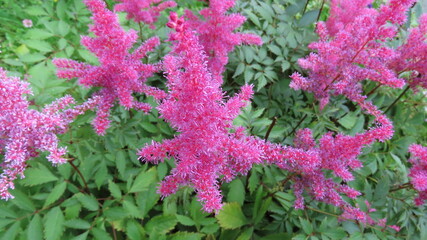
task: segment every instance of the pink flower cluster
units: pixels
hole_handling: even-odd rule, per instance
[[[363,106],[364,99],[361,82],[367,79],[395,88],[400,88],[404,86],[405,80],[398,77],[398,73],[389,67],[389,63],[399,56],[399,52],[387,46],[387,41],[396,37],[397,31],[397,25],[405,23],[406,13],[416,0],[391,0],[377,9],[367,7],[373,0],[359,0],[355,1],[341,0],[333,0],[331,4],[331,15],[327,22],[319,22],[316,27],[320,38],[318,42],[311,43],[309,47],[318,53],[312,53],[304,59],[299,60],[300,66],[308,71],[309,77],[303,77],[299,73],[295,73],[291,76],[293,80],[291,84],[292,88],[305,90],[314,93],[319,100],[322,108],[328,103],[330,95],[342,95],[359,104],[369,113],[374,115],[375,108]]]
[[[58,77],[70,79],[75,78],[79,78],[79,83],[87,87],[102,87],[96,94],[102,98],[98,106],[97,117],[94,119],[93,124],[97,133],[103,135],[110,124],[109,114],[117,98],[119,103],[127,109],[132,108],[148,112],[151,108],[150,104],[138,102],[132,95],[134,92],[139,93],[143,93],[154,96],[157,100],[165,97],[165,93],[158,89],[148,86],[144,84],[147,79],[160,69],[160,65],[150,64],[143,64],[140,59],[159,44],[159,39],[155,37],[149,39],[142,45],[133,51],[133,53],[128,53],[138,38],[136,31],[131,30],[127,33],[119,24],[117,16],[106,8],[104,1],[100,0],[84,0],[93,15],[94,24],[90,27],[90,31],[94,33],[96,37],[82,36],[81,44],[87,47],[99,60],[101,66],[94,66],[67,59],[54,59],[53,63],[59,68],[57,72]]]
[[[135,22],[142,22],[151,26],[149,27],[153,29],[155,28],[154,24],[157,20],[161,12],[167,8],[171,8],[176,6],[176,2],[172,1],[152,0],[116,0],[123,3],[116,4],[113,10],[118,11],[127,12],[127,19],[134,19]]]
[[[205,52],[208,56],[208,66],[214,78],[222,82],[222,74],[225,70],[225,66],[228,62],[228,54],[232,51],[236,45],[249,44],[262,45],[262,39],[258,36],[254,34],[242,33],[235,33],[234,31],[242,25],[246,21],[245,17],[238,13],[226,14],[227,11],[235,5],[235,0],[209,0],[209,8],[205,8],[199,12],[204,17],[203,20],[198,17],[189,10],[186,10],[185,15],[187,19],[187,24],[191,29],[195,31],[199,39],[200,43],[203,47]]]
[[[394,59],[390,64],[396,73],[411,72],[408,82],[411,88],[415,91],[417,86],[427,89],[427,37],[426,39],[427,31],[427,14],[420,17],[420,21],[419,26],[411,29],[408,37],[405,43],[397,49],[399,56]]]
[[[413,165],[410,171],[409,177],[411,177],[411,182],[415,190],[419,192],[419,196],[414,200],[417,205],[422,205],[427,199],[427,147],[423,147],[420,145],[415,144],[410,146],[409,151],[412,154],[412,158],[409,160]]]
[[[253,93],[251,85],[242,87],[241,92],[230,98],[226,101],[220,83],[214,79],[207,65],[207,57],[198,38],[183,19],[172,13],[168,25],[177,31],[170,36],[174,44],[172,52],[165,56],[164,63],[166,71],[167,85],[169,89],[168,97],[162,101],[158,108],[161,115],[179,134],[172,139],[159,143],[155,142],[142,148],[138,154],[143,161],[154,162],[162,161],[166,158],[175,158],[176,166],[162,183],[159,191],[163,196],[167,196],[177,191],[178,187],[182,185],[189,185],[196,190],[198,199],[203,203],[204,210],[210,212],[219,210],[222,206],[221,201],[222,197],[219,188],[218,178],[229,182],[238,173],[245,174],[254,163],[261,163],[261,156],[262,152],[257,139],[246,135],[243,128],[235,128],[232,124],[233,119],[238,115],[241,108],[245,106]]]
[[[14,197],[7,191],[14,188],[14,180],[19,177],[24,177],[24,171],[26,167],[26,161],[38,155],[38,150],[49,152],[48,159],[53,164],[61,164],[67,162],[63,156],[66,152],[66,147],[58,147],[58,139],[56,134],[60,134],[65,132],[69,123],[78,115],[83,114],[86,110],[94,108],[99,99],[96,98],[82,105],[66,109],[69,105],[74,103],[72,96],[66,96],[45,107],[41,112],[30,108],[30,104],[25,95],[32,94],[28,87],[29,83],[22,81],[18,78],[14,77],[8,77],[3,69],[0,68],[0,153],[5,156],[1,164],[3,171],[0,176],[0,198],[7,199]]]

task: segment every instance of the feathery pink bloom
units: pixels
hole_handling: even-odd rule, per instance
[[[241,92],[230,98],[226,102],[220,83],[214,79],[207,65],[207,57],[197,37],[184,20],[178,16],[172,12],[168,26],[177,31],[171,34],[170,39],[173,43],[173,50],[164,59],[168,91],[168,97],[162,101],[158,108],[161,115],[178,133],[173,139],[165,140],[161,143],[154,142],[142,148],[138,154],[142,160],[156,163],[172,156],[176,162],[176,167],[162,183],[159,191],[163,196],[167,196],[177,191],[179,186],[188,185],[194,188],[205,211],[210,212],[219,210],[222,205],[218,178],[229,182],[238,174],[244,174],[248,172],[253,164],[261,162],[261,150],[258,146],[260,141],[255,138],[246,135],[243,128],[235,128],[232,124],[233,119],[238,115],[241,108],[245,106],[253,93],[251,85],[242,87]]]
[[[391,61],[399,55],[397,51],[387,46],[386,41],[395,37],[397,33],[397,24],[402,24],[406,19],[406,11],[416,0],[391,0],[386,4],[377,9],[366,6],[373,1],[361,0],[354,1],[344,0],[333,0],[331,10],[331,15],[326,23],[321,22],[317,23],[317,31],[320,37],[318,42],[312,43],[308,46],[318,52],[312,53],[304,59],[299,60],[300,66],[308,71],[309,77],[304,77],[296,72],[292,76],[291,88],[313,92],[320,103],[322,108],[328,103],[330,95],[343,95],[355,102],[362,105],[362,108],[372,115],[377,112],[376,108],[365,102],[361,86],[361,82],[366,79],[395,88],[402,88],[405,83],[404,79],[400,79],[395,71],[388,66]]]
[[[158,89],[148,86],[144,84],[146,80],[159,70],[160,66],[152,64],[144,64],[139,60],[159,44],[159,39],[156,37],[148,39],[146,42],[131,53],[129,51],[137,40],[137,33],[132,30],[125,32],[119,24],[117,16],[106,8],[104,1],[100,0],[85,0],[85,3],[93,15],[94,24],[90,27],[90,31],[94,33],[95,37],[82,36],[81,44],[87,47],[99,60],[101,66],[94,66],[67,59],[54,59],[53,62],[58,69],[57,73],[58,77],[67,79],[78,78],[79,83],[87,87],[102,87],[96,94],[102,99],[98,107],[97,116],[94,120],[93,124],[97,133],[103,135],[111,122],[108,118],[110,114],[110,110],[117,99],[121,105],[128,109],[131,108],[148,112],[151,108],[149,104],[139,102],[131,95],[134,93],[144,93],[149,95],[153,95],[157,100],[165,97],[165,93]]]
[[[227,11],[234,6],[236,0],[209,0],[209,8],[205,8],[199,12],[203,16],[203,20],[198,17],[188,10],[187,9],[184,16],[188,19],[187,24],[191,29],[195,30],[200,42],[208,56],[208,66],[214,78],[222,83],[222,74],[225,70],[225,66],[228,62],[228,54],[232,51],[236,45],[249,44],[262,45],[262,39],[258,36],[254,34],[242,33],[234,33],[234,31],[242,25],[246,21],[245,17],[238,13],[226,14]]]
[[[414,144],[409,147],[409,151],[413,157],[408,161],[412,163],[412,167],[410,170],[409,177],[411,177],[411,182],[414,188],[419,194],[415,201],[416,205],[422,205],[427,199],[427,148],[416,144]]]
[[[132,19],[136,22],[142,22],[151,26],[149,27],[153,29],[155,28],[154,24],[157,20],[161,12],[167,8],[171,8],[176,6],[176,1],[166,1],[162,2],[162,0],[116,0],[123,3],[116,4],[113,10],[117,11],[126,12],[127,14],[127,19]]]
[[[66,147],[58,147],[58,139],[56,134],[60,134],[65,132],[70,122],[78,115],[83,114],[86,110],[94,108],[99,99],[93,99],[82,105],[66,109],[69,105],[74,103],[74,99],[70,96],[66,96],[57,100],[51,104],[46,106],[41,112],[33,109],[29,109],[30,105],[26,95],[33,94],[28,87],[30,83],[22,81],[18,78],[14,77],[7,77],[6,72],[0,68],[0,153],[4,155],[4,159],[0,166],[4,169],[0,176],[0,198],[7,199],[14,197],[7,191],[14,188],[13,181],[19,177],[24,177],[24,171],[26,167],[26,161],[38,155],[38,150],[50,152],[47,158],[54,165],[66,162],[63,156],[66,152]]]
[[[410,33],[405,43],[397,49],[399,55],[389,64],[395,71],[399,73],[406,72],[411,72],[408,82],[412,90],[416,91],[418,86],[425,89],[427,88],[427,37],[426,39],[427,31],[427,14],[425,14],[420,17],[420,21],[419,26],[414,28],[410,29]]]

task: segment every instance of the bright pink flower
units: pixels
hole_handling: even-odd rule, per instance
[[[419,192],[419,196],[414,200],[417,205],[422,205],[427,199],[427,148],[416,144],[414,144],[409,147],[409,151],[413,157],[409,160],[412,164],[412,168],[410,170],[409,177],[411,177],[411,182],[415,190]]]
[[[299,61],[300,66],[308,71],[309,77],[303,77],[299,73],[295,73],[291,76],[293,80],[291,84],[292,88],[313,92],[319,101],[322,109],[329,101],[330,95],[343,95],[360,105],[362,109],[375,116],[378,124],[382,126],[381,130],[384,135],[371,133],[372,137],[382,140],[390,138],[393,132],[389,127],[384,127],[391,122],[373,105],[365,100],[367,96],[363,95],[361,82],[367,79],[396,88],[401,88],[405,83],[404,79],[400,79],[397,72],[388,66],[400,53],[386,45],[386,41],[395,37],[397,33],[396,24],[401,24],[405,21],[408,8],[413,4],[415,0],[391,0],[377,10],[367,6],[373,1],[363,0],[354,1],[344,0],[333,0],[331,8],[331,15],[326,23],[318,22],[317,29],[320,40],[309,45],[309,47],[318,51]]]
[[[75,77],[79,78],[79,83],[88,87],[102,87],[97,93],[102,99],[98,108],[97,116],[93,123],[97,133],[103,136],[110,123],[109,117],[111,109],[117,99],[121,105],[128,109],[131,108],[148,112],[151,108],[149,104],[136,101],[132,95],[134,92],[152,95],[157,99],[165,98],[165,93],[158,89],[148,86],[144,84],[148,77],[152,76],[154,72],[158,71],[161,66],[150,64],[144,64],[139,60],[159,44],[159,39],[156,37],[148,39],[144,44],[139,47],[131,54],[129,52],[137,40],[137,33],[132,30],[125,32],[119,24],[117,16],[106,8],[104,1],[100,0],[85,0],[86,5],[93,14],[94,25],[90,26],[90,31],[94,33],[95,37],[83,36],[81,42],[85,46],[99,59],[100,66],[94,66],[67,59],[54,59],[53,62],[58,68],[57,73],[58,77],[70,79]]]
[[[123,3],[116,4],[113,10],[118,11],[127,12],[127,19],[132,19],[136,22],[142,22],[151,26],[149,27],[153,29],[155,28],[154,24],[157,20],[161,12],[167,8],[171,8],[176,6],[176,1],[166,1],[162,2],[162,0],[116,0]]]
[[[74,108],[66,109],[69,105],[74,103],[72,96],[66,96],[48,105],[40,112],[33,109],[29,109],[30,104],[25,95],[32,94],[28,86],[29,84],[15,77],[7,77],[6,72],[0,68],[0,153],[4,154],[4,159],[1,164],[3,171],[0,176],[0,198],[5,199],[13,198],[7,190],[15,188],[13,182],[18,177],[24,177],[23,173],[26,167],[26,161],[38,155],[38,150],[50,152],[47,158],[54,165],[66,162],[63,156],[66,152],[66,147],[58,147],[58,139],[56,135],[65,132],[70,122],[78,115],[83,114],[86,110],[94,108],[99,99],[94,99]]]
[[[397,49],[399,55],[389,64],[395,71],[399,73],[406,72],[411,72],[408,82],[412,89],[415,91],[417,86],[427,89],[427,37],[426,39],[427,31],[427,14],[421,15],[419,26],[411,29],[408,37],[405,43]]]
[[[251,86],[243,86],[241,92],[226,101],[220,83],[214,80],[207,66],[207,58],[198,38],[182,19],[172,12],[168,25],[177,31],[170,36],[174,44],[172,52],[165,56],[164,63],[166,71],[167,85],[169,89],[168,97],[162,101],[158,108],[161,115],[178,133],[173,139],[165,140],[161,143],[154,142],[142,148],[138,153],[142,160],[157,163],[167,157],[173,157],[176,162],[176,167],[162,183],[159,191],[163,196],[167,196],[177,191],[179,186],[188,185],[195,189],[198,199],[202,202],[204,210],[210,212],[219,210],[222,206],[221,201],[222,197],[219,189],[220,183],[218,179],[230,181],[238,174],[246,174],[254,163],[261,163],[261,149],[259,145],[260,140],[247,136],[242,128],[235,128],[232,124],[233,119],[238,115],[241,108],[245,106],[253,93]]]
[[[200,11],[200,15],[202,15],[203,19],[199,18],[190,11],[186,9],[185,17],[188,19],[187,24],[191,29],[195,30],[200,42],[208,56],[208,66],[213,75],[213,77],[222,83],[222,74],[225,70],[225,66],[228,62],[228,54],[232,51],[236,45],[249,44],[262,45],[262,39],[258,36],[254,34],[242,33],[234,33],[234,31],[242,25],[246,21],[245,17],[238,13],[226,14],[227,11],[234,6],[236,0],[209,0],[209,8],[206,8]]]

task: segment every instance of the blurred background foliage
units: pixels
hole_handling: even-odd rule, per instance
[[[242,176],[229,183],[221,183],[226,206],[218,215],[203,213],[191,188],[181,188],[178,193],[161,200],[156,192],[158,184],[168,173],[174,165],[171,159],[155,166],[141,163],[136,156],[136,150],[146,143],[172,137],[174,132],[158,115],[156,109],[148,115],[116,106],[113,111],[113,124],[104,137],[97,136],[90,125],[95,114],[88,113],[78,118],[61,138],[63,145],[68,147],[70,163],[53,168],[43,155],[29,162],[25,178],[17,182],[13,200],[0,201],[0,239],[45,239],[49,240],[64,239],[186,239],[264,239],[427,239],[427,217],[424,206],[416,207],[412,202],[415,192],[397,187],[408,181],[408,146],[413,143],[427,145],[426,111],[427,103],[424,92],[407,92],[387,113],[395,124],[395,136],[391,140],[366,148],[362,157],[365,166],[356,173],[356,180],[350,184],[365,194],[356,201],[347,200],[366,210],[366,199],[378,210],[370,215],[375,219],[388,218],[388,223],[402,226],[400,233],[350,221],[340,221],[338,209],[315,201],[308,202],[306,210],[295,210],[292,205],[294,199],[285,171],[269,166],[255,166],[248,176]],[[296,61],[310,53],[307,44],[317,39],[314,29],[315,21],[328,19],[328,3],[321,0],[240,0],[233,10],[246,16],[248,20],[240,30],[260,34],[265,44],[259,47],[241,45],[231,54],[225,77],[224,89],[232,94],[244,83],[254,84],[256,92],[252,105],[248,106],[236,120],[235,124],[247,127],[251,134],[264,138],[270,125],[275,121],[268,140],[283,144],[291,144],[296,130],[307,127],[313,129],[314,135],[319,136],[328,131],[354,134],[367,128],[372,119],[362,113],[358,107],[341,97],[336,97],[321,112],[312,94],[289,89],[290,73],[301,71]],[[70,94],[81,103],[95,90],[84,89],[74,81],[57,80],[51,60],[57,56],[97,64],[96,58],[80,44],[80,35],[85,35],[91,22],[89,12],[81,0],[38,1],[34,0],[3,0],[0,4],[0,66],[31,83],[34,94],[30,99],[38,106],[42,106],[63,95]],[[141,30],[141,42],[154,35],[159,35],[163,42],[148,58],[148,62],[158,62],[169,50],[167,20],[167,12],[160,17],[156,30],[128,21],[123,13],[118,13],[122,24],[127,29]],[[402,91],[365,83],[364,88],[370,99],[383,110],[387,109]],[[185,8],[196,12],[206,6],[207,2],[192,0],[178,0],[176,10],[180,15]],[[401,27],[402,40],[406,36],[409,28],[425,10],[425,2],[420,2],[411,9],[411,23]],[[149,79],[149,85],[164,87],[165,80],[161,73]],[[21,22],[30,18],[34,25],[26,29]],[[155,106],[154,99],[137,96]],[[110,10],[117,2],[106,0]]]

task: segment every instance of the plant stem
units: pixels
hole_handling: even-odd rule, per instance
[[[404,90],[394,101],[384,112],[384,114],[388,112],[397,102],[402,96],[403,98],[403,96],[410,88],[408,85]]]
[[[143,39],[142,30],[142,26],[141,22],[138,22],[139,28],[140,32],[139,30],[139,35],[142,42],[145,41]]]
[[[325,5],[325,0],[323,0],[322,3],[321,7],[319,11],[319,13],[317,17],[316,22],[318,22],[320,18],[321,12],[323,11],[324,3]]]
[[[272,130],[272,129],[276,123],[277,121],[277,117],[274,117],[271,124],[270,125],[266,133],[265,138],[265,142],[267,142],[270,134]]]
[[[308,116],[306,113],[303,117],[298,123],[292,130],[292,131],[283,138],[283,141],[287,139],[286,138],[293,134],[293,132],[294,134],[296,130],[302,123],[306,118]]]
[[[408,188],[412,188],[412,184],[408,182],[409,183],[405,183],[398,186],[388,191],[391,192],[397,191],[399,190]]]
[[[88,193],[89,195],[90,193],[89,188],[85,179],[81,172],[78,168],[73,162],[75,159],[71,159],[67,161],[70,163],[70,164],[78,174],[81,178],[84,184],[85,190],[84,188],[84,192]]]

